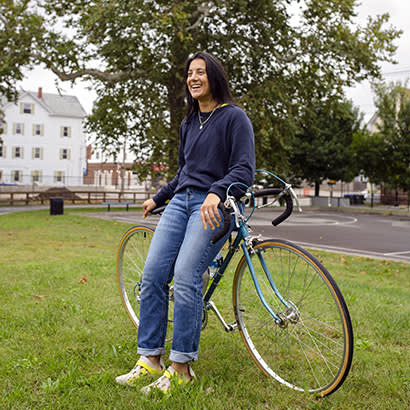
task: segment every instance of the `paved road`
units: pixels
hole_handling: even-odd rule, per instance
[[[301,214],[295,211],[289,219],[276,228],[271,225],[271,221],[280,212],[272,209],[257,210],[249,223],[255,234],[260,234],[264,237],[287,239],[304,247],[379,258],[404,261],[410,263],[410,217],[389,216],[354,213],[348,213],[331,212],[305,209]],[[113,212],[104,212],[94,216],[138,224],[155,225],[159,217],[150,217],[142,220],[141,213]]]
[[[260,232],[264,236],[288,239],[305,247],[380,258],[399,260],[410,263],[410,218],[406,217],[375,215],[355,213],[343,213],[307,210],[300,213],[295,212],[290,218],[278,227],[273,227],[270,223],[273,213],[259,210],[258,214],[251,224],[256,232]]]
[[[289,219],[276,228],[271,225],[271,220],[280,212],[272,209],[266,209],[258,210],[252,218],[250,224],[255,234],[259,233],[264,237],[280,238],[289,240],[297,243],[304,247],[379,258],[404,261],[410,263],[410,216],[386,216],[355,213],[353,209],[350,213],[330,212],[326,210],[312,210],[306,207],[302,213],[295,211]],[[158,217],[150,217],[144,220],[141,213],[133,211],[111,212],[105,212],[106,208],[104,206],[101,213],[90,213],[86,215],[138,224],[156,225]],[[0,208],[0,213],[13,212],[17,208]],[[34,209],[46,209],[45,205]],[[24,206],[16,210],[28,210]]]

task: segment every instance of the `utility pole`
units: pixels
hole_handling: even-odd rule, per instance
[[[125,171],[126,153],[126,139],[124,139],[123,148],[123,153],[121,171],[121,193],[123,193],[125,188]]]

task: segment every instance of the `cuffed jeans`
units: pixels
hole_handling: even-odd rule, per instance
[[[175,362],[184,363],[197,360],[202,320],[202,275],[219,251],[230,234],[228,233],[215,244],[211,244],[210,240],[222,226],[212,231],[209,227],[204,230],[200,216],[200,208],[208,193],[188,188],[175,195],[167,206],[158,224],[151,243],[143,273],[140,309],[140,325],[138,331],[138,353],[145,356],[163,355],[168,319],[169,284],[174,277],[174,302],[173,335],[170,360]]]

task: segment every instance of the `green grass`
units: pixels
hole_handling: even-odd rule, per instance
[[[325,399],[318,399],[291,390],[264,376],[249,357],[239,335],[225,333],[212,313],[206,330],[202,334],[199,361],[193,365],[198,378],[198,382],[165,398],[158,394],[147,398],[141,395],[138,388],[123,387],[114,383],[115,376],[129,370],[136,360],[136,333],[121,304],[115,278],[116,247],[123,232],[131,225],[81,216],[67,208],[64,215],[49,216],[47,211],[24,212],[0,216],[0,409],[11,409],[225,409],[404,409],[410,401],[409,334],[410,301],[410,264],[315,252],[335,278],[345,297],[351,313],[355,334],[355,352],[351,372],[341,389]],[[231,307],[231,278],[228,274],[219,293],[218,307],[229,321],[233,319]]]

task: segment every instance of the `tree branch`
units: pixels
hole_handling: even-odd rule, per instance
[[[198,7],[198,12],[194,14],[198,15],[198,17],[195,22],[186,29],[188,32],[194,30],[200,25],[204,18],[205,18],[209,15],[211,6],[209,3],[205,3]]]
[[[47,64],[51,71],[58,76],[60,80],[65,81],[72,81],[78,78],[86,76],[90,76],[109,83],[115,83],[127,78],[133,77],[132,73],[124,72],[110,73],[95,69],[82,69],[75,72],[70,73],[66,73],[57,69],[57,67],[53,64]]]
[[[58,69],[56,65],[49,60],[44,59],[44,57],[37,55],[33,55],[34,58],[40,62],[44,63],[60,80],[65,81],[73,81],[77,79],[82,77],[89,76],[111,84],[122,81],[128,79],[133,79],[141,76],[145,73],[141,70],[135,69],[131,71],[108,72],[92,68],[88,68],[80,69],[76,71],[68,73],[62,70]]]

